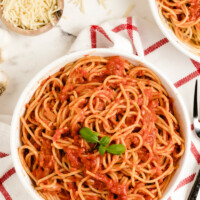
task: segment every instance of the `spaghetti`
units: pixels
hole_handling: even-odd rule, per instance
[[[198,0],[157,0],[157,1],[159,5],[160,15],[163,15],[167,20],[167,22],[169,26],[174,32],[177,37],[183,42],[191,47],[192,47],[198,50],[200,49],[200,1]]]
[[[47,200],[53,199],[58,200],[70,199],[75,200],[111,200],[115,199],[122,200],[159,200],[178,166],[178,161],[184,152],[184,139],[180,136],[179,124],[173,113],[172,102],[157,76],[149,69],[141,65],[134,65],[118,56],[105,58],[94,56],[85,56],[77,61],[70,63],[42,82],[27,105],[24,115],[21,119],[21,137],[22,145],[19,149],[19,158],[25,170],[32,180],[35,188],[42,197]],[[97,148],[97,144],[88,143],[81,137],[79,132],[82,127],[87,127],[94,131],[99,133],[99,139],[106,136],[110,137],[109,145],[116,144],[121,144],[125,146],[125,152],[120,155],[113,155],[107,152],[102,157]]]

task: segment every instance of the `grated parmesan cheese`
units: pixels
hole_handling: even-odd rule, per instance
[[[41,27],[51,22],[54,26],[54,23],[55,13],[59,10],[57,6],[57,0],[0,0],[0,4],[1,8],[3,11],[3,16],[5,20],[11,23],[16,27],[19,27],[23,29],[34,30],[36,30]]]
[[[84,2],[83,4],[84,0],[69,0],[69,3],[73,3],[75,6],[79,7],[81,12],[84,13],[85,13],[84,4]],[[106,1],[108,0],[98,0],[98,4],[103,6],[105,10],[106,9],[107,9],[106,5]]]
[[[81,12],[84,13],[85,13],[84,4],[83,5],[83,0],[69,0],[69,3],[73,3],[75,6],[79,7]]]
[[[123,17],[128,17],[130,13],[133,9],[134,8],[134,4],[131,4],[127,9],[124,14]]]
[[[107,13],[107,15],[110,15],[112,12],[111,8]]]
[[[106,5],[106,1],[108,0],[98,0],[99,5],[101,5],[106,9],[107,9]]]

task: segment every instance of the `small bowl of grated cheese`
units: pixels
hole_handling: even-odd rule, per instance
[[[54,27],[58,22],[62,15],[64,7],[64,0],[0,0],[0,17],[3,23],[10,29],[20,34],[33,36],[34,35],[38,35],[47,31]]]

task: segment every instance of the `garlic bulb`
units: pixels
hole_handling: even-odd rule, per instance
[[[3,62],[4,58],[5,60],[5,51],[11,40],[11,36],[10,35],[6,30],[0,28],[0,63]]]
[[[5,73],[6,72],[0,71],[0,97],[6,89],[8,82],[9,79],[7,74]]]

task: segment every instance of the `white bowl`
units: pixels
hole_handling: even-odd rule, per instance
[[[25,105],[30,99],[42,81],[50,75],[56,72],[67,63],[75,61],[85,55],[96,55],[104,57],[118,55],[123,57],[131,62],[135,64],[141,63],[145,66],[149,68],[158,75],[163,85],[168,92],[170,97],[174,100],[174,110],[177,117],[179,121],[182,134],[185,139],[185,152],[182,158],[180,159],[179,164],[180,167],[178,169],[175,173],[166,190],[161,200],[167,200],[170,195],[175,189],[180,180],[185,169],[187,159],[190,147],[190,123],[185,106],[182,100],[180,95],[172,83],[155,67],[141,58],[132,54],[128,54],[113,50],[109,49],[92,49],[74,53],[64,56],[50,64],[44,68],[32,79],[23,92],[19,99],[14,112],[12,121],[11,130],[11,152],[14,165],[18,176],[25,188],[28,192],[35,200],[42,199],[39,195],[35,190],[29,177],[23,168],[21,163],[19,159],[18,149],[21,145],[20,136],[20,118],[24,113],[25,109]]]
[[[172,29],[170,29],[166,22],[165,24],[166,19],[164,17],[160,16],[159,11],[158,2],[157,4],[156,0],[149,0],[150,8],[156,22],[160,29],[163,33],[174,46],[183,53],[187,56],[193,59],[198,62],[200,62],[200,50],[198,50],[189,46],[185,44],[180,40],[178,39]]]

